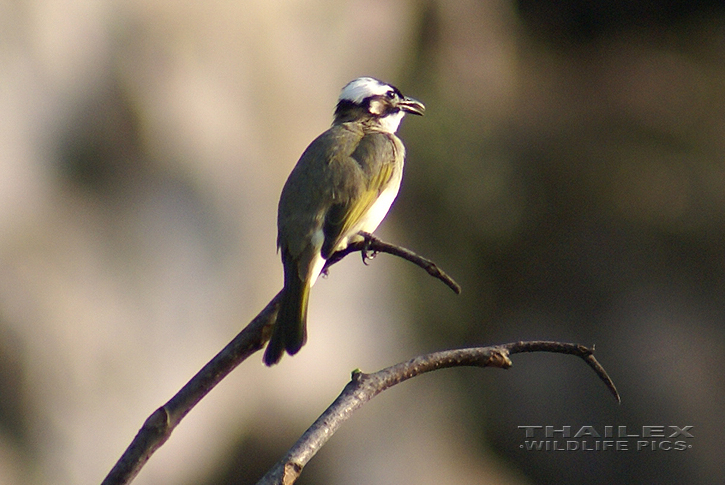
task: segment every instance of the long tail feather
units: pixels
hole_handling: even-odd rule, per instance
[[[293,264],[285,264],[285,284],[276,322],[268,345],[263,358],[264,363],[268,366],[274,365],[280,361],[285,350],[291,355],[296,354],[305,343],[307,338],[306,327],[307,310],[310,286],[299,278]]]

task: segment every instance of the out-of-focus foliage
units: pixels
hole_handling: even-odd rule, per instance
[[[434,259],[465,287],[460,298],[413,266],[382,255],[367,268],[351,257],[315,286],[311,300],[309,344],[297,355],[268,370],[255,357],[238,369],[194,410],[134,483],[254,483],[338,393],[355,367],[371,371],[429,350],[525,339],[552,339],[592,344],[624,396],[618,407],[588,368],[571,358],[543,355],[517,356],[510,371],[455,370],[417,379],[378,397],[345,426],[303,473],[303,483],[721,483],[725,477],[720,450],[724,411],[725,225],[725,14],[717,2],[450,1],[176,2],[157,0],[119,3],[83,0],[60,2],[0,2],[0,411],[0,482],[4,484],[99,483],[150,412],[170,397],[272,297],[282,282],[275,246],[276,204],[284,179],[306,145],[328,126],[339,89],[357,75],[376,75],[427,104],[426,117],[405,120],[400,133],[408,149],[406,180],[380,235]],[[694,426],[692,447],[684,451],[529,452],[522,449],[522,425],[583,426]]]
[[[564,358],[527,356],[508,375],[459,374],[470,414],[478,416],[481,440],[494,440],[497,451],[537,483],[710,483],[724,478],[719,448],[725,392],[722,386],[725,304],[725,24],[721,5],[707,2],[520,2],[504,27],[480,30],[488,7],[469,3],[456,14],[440,6],[430,9],[414,85],[424,90],[432,123],[407,125],[412,164],[397,220],[404,226],[412,244],[433,256],[464,284],[463,302],[452,299],[430,282],[421,282],[411,292],[423,341],[432,348],[527,339],[552,339],[596,344],[601,359],[621,389],[624,404],[614,407],[592,375]],[[601,431],[606,425],[640,427],[648,423],[693,425],[696,438],[686,452],[539,453],[520,450],[524,435],[517,425],[595,426]]]

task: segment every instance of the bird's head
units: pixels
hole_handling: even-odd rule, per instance
[[[335,112],[335,123],[354,121],[369,121],[384,132],[395,133],[403,117],[407,113],[423,115],[425,107],[422,103],[412,98],[404,96],[398,88],[371,77],[360,77],[350,82],[342,89]]]

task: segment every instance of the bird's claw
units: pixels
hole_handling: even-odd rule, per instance
[[[372,243],[372,235],[368,233],[362,232],[360,234],[364,240],[364,244],[361,250],[361,256],[363,264],[368,265],[368,261],[374,259],[378,252],[373,250],[373,251],[369,250]]]

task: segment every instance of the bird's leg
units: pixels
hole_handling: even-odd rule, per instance
[[[377,254],[377,251],[370,252],[370,247],[372,242],[375,237],[370,233],[360,231],[358,234],[363,238],[364,244],[361,250],[361,255],[363,264],[368,265],[368,260],[372,260]]]

